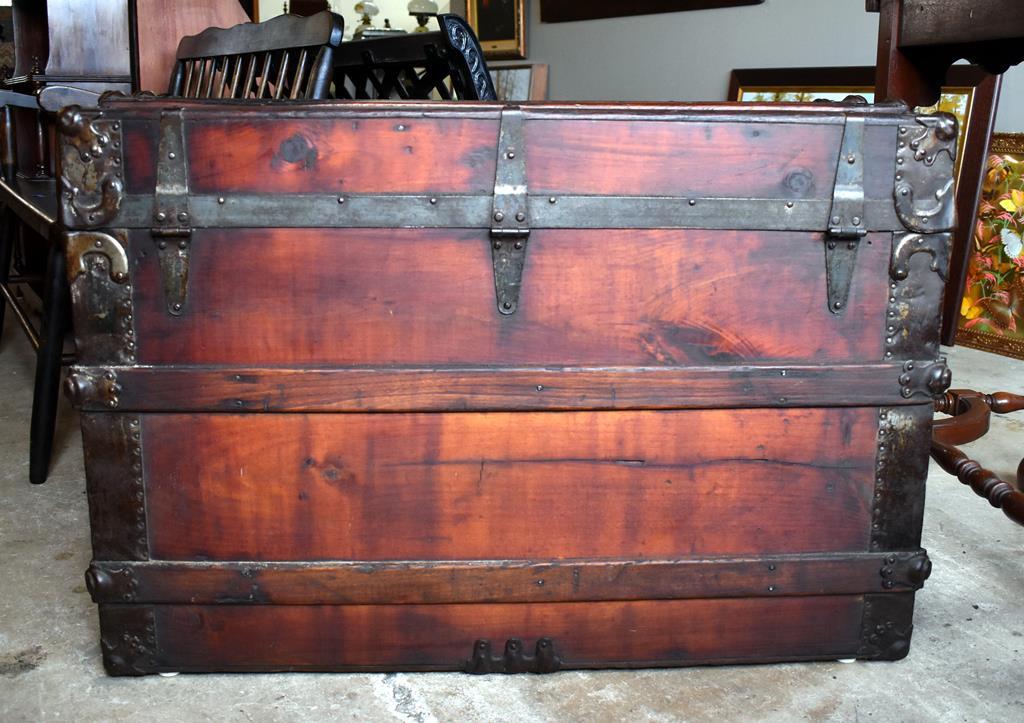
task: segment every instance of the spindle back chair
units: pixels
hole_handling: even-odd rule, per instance
[[[308,17],[289,15],[280,16],[259,24],[245,23],[227,29],[210,28],[197,35],[183,38],[179,44],[168,90],[170,96],[189,98],[274,99],[318,99],[327,97],[330,84],[333,56],[342,41],[344,22],[342,17],[328,10]]]

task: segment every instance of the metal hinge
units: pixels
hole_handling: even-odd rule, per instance
[[[171,111],[164,111],[161,115],[155,192],[151,233],[156,244],[164,293],[168,312],[176,316],[183,314],[187,298],[190,250],[192,232],[188,193],[188,172],[184,134],[184,108]]]
[[[501,314],[512,315],[518,308],[523,270],[525,265],[527,245],[530,234],[530,223],[526,169],[524,121],[522,109],[504,109],[501,115],[496,172],[492,210],[491,239],[493,268],[498,309]]]
[[[859,242],[867,233],[865,214],[864,168],[864,117],[846,117],[838,161],[832,203],[830,210],[825,252],[826,260],[828,307],[835,314],[842,314],[847,305],[855,269]]]

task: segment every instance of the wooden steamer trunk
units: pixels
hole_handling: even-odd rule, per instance
[[[100,611],[104,660],[109,672],[311,670],[464,670],[477,673],[847,658],[898,659],[908,654],[914,596],[931,569],[920,540],[933,399],[950,381],[938,347],[939,312],[952,218],[951,176],[957,128],[949,116],[917,117],[896,106],[504,106],[480,104],[208,104],[122,98],[93,113],[68,109],[61,118],[62,208],[80,359],[67,385],[82,414],[94,554],[87,582]]]

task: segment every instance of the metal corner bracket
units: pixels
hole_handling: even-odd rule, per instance
[[[103,112],[85,111],[75,104],[64,109],[58,116],[57,127],[64,140],[61,144],[60,199],[61,220],[66,228],[93,228],[108,225],[119,215],[124,195],[121,128],[120,122],[103,118]]]
[[[953,173],[957,150],[958,125],[955,117],[947,113],[937,113],[933,115],[920,115],[916,117],[916,125],[900,125],[898,129],[894,199],[897,216],[908,230],[918,233],[936,233],[953,229],[955,214],[955,194]]]
[[[67,277],[70,284],[78,277],[88,272],[88,256],[96,254],[107,258],[110,279],[119,284],[127,282],[129,272],[128,258],[125,250],[126,236],[123,232],[113,231],[109,232],[91,231],[70,231],[66,236]]]

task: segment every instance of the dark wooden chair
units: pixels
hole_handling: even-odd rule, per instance
[[[1003,414],[1024,410],[1024,396],[1001,392],[989,395],[970,390],[952,390],[936,402],[936,411],[951,416],[936,421],[933,433],[931,456],[944,470],[972,489],[978,495],[988,500],[993,507],[1001,509],[1007,517],[1024,526],[1024,495],[1019,488],[1024,482],[1024,459],[1019,463],[1016,482],[1003,480],[995,473],[983,467],[954,445],[971,443],[988,433],[992,413]]]
[[[440,31],[368,39],[344,44],[335,54],[334,69],[333,97],[341,99],[406,99],[463,100],[497,100],[496,92],[477,38],[465,20],[455,15],[441,15],[437,17]]]
[[[193,98],[271,99],[321,99],[327,97],[331,78],[333,57],[342,41],[344,22],[341,16],[325,11],[308,17],[289,15],[280,16],[259,24],[247,23],[226,29],[213,28],[181,40],[169,86],[170,96]]]
[[[40,485],[48,476],[59,395],[61,367],[71,359],[63,355],[63,344],[70,326],[69,297],[61,230],[56,211],[56,182],[51,178],[29,178],[17,172],[17,131],[12,107],[28,108],[46,114],[71,103],[94,105],[101,96],[86,89],[56,85],[45,88],[36,96],[6,92],[0,97],[4,104],[0,122],[1,165],[0,202],[5,206],[0,222],[0,329],[5,307],[10,306],[37,353],[30,438],[30,482]],[[281,16],[260,24],[245,23],[226,29],[213,28],[181,40],[169,85],[169,95],[188,98],[319,99],[327,97],[331,79],[333,56],[343,37],[343,18],[328,11],[309,17]],[[30,228],[47,245],[45,274],[39,280],[10,275],[12,257],[19,228]],[[42,300],[42,325],[36,329],[11,284],[31,281]]]
[[[1020,13],[1019,0],[946,0],[940,3],[930,0],[866,0],[867,11],[880,13],[876,100],[900,100],[912,107],[933,105],[939,98],[950,66],[963,57],[998,75],[1024,60],[1024,14]],[[1020,462],[1016,481],[1005,481],[954,446],[977,440],[988,432],[991,413],[1003,414],[1024,410],[1024,397],[1004,392],[985,394],[971,390],[952,390],[936,402],[936,411],[952,416],[936,421],[930,455],[943,468],[1018,523],[1024,525],[1024,494],[1019,490],[1024,481],[1024,461]],[[962,296],[969,246],[963,238],[951,256],[950,283],[946,290],[944,342],[952,344]],[[969,216],[972,220],[980,192],[980,175]]]

